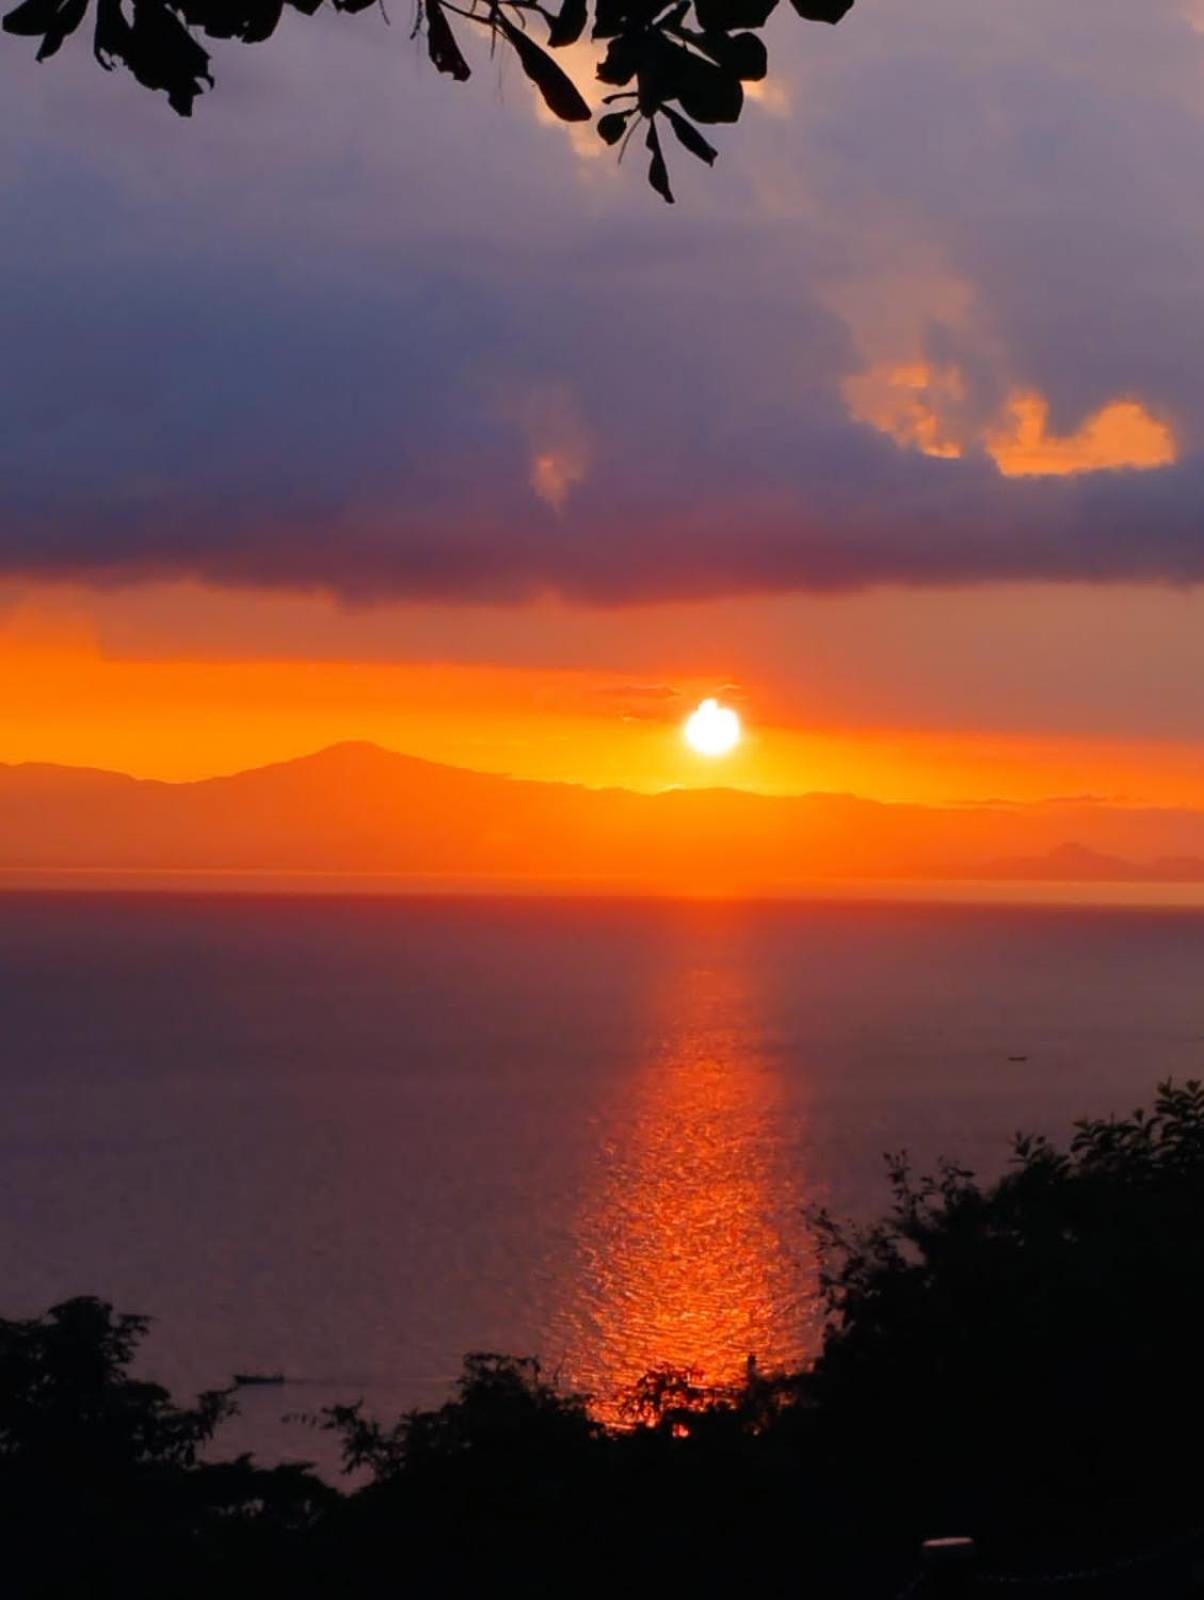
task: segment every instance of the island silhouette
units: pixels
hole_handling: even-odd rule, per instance
[[[360,742],[347,742],[307,756],[226,776],[171,783],[97,770],[45,764],[0,765],[0,872],[365,874],[468,887],[743,893],[879,880],[1191,883],[1204,880],[1204,811],[1082,799],[938,806],[883,802],[844,794],[768,795],[734,788],[672,789],[657,793],[517,779],[435,763]]]

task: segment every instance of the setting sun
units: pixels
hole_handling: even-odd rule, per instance
[[[723,706],[714,698],[704,700],[688,718],[684,727],[684,737],[691,748],[700,754],[711,756],[725,755],[739,743],[742,733],[739,715],[733,710]]]

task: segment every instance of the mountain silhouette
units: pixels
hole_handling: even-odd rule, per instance
[[[839,793],[775,796],[722,788],[645,793],[522,780],[438,764],[364,743],[343,743],[297,759],[203,781],[172,783],[50,764],[0,765],[0,869],[74,869],[362,873],[728,890],[840,879],[1021,877],[1083,879],[1204,876],[1204,811],[1119,806],[1091,800],[939,807],[884,803]]]

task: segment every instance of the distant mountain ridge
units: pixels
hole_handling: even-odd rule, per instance
[[[1158,857],[1150,861],[1140,862],[1106,854],[1069,841],[1041,856],[1007,858],[986,864],[982,877],[1016,881],[1092,882],[1204,882],[1204,858],[1192,856]]]
[[[448,766],[363,743],[344,743],[303,757],[226,776],[182,783],[137,779],[121,773],[46,764],[0,765],[0,869],[77,869],[373,873],[545,880],[616,880],[636,884],[723,889],[850,878],[1204,881],[1204,812],[1080,801],[935,807],[887,803],[846,795],[771,796],[733,789],[671,790],[656,794],[517,779]]]

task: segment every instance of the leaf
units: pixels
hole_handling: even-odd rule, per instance
[[[769,17],[776,8],[778,0],[694,0],[694,8],[700,25],[704,31],[720,31],[729,32],[739,29],[759,28],[765,25]]]
[[[212,0],[172,0],[173,9],[179,12],[188,25],[199,28],[209,37],[240,40],[247,43],[263,42],[272,35],[281,18],[284,0],[231,0],[219,7],[214,5]]]
[[[651,24],[654,17],[663,9],[665,0],[595,0],[594,11],[594,24],[591,37],[595,39],[613,38],[625,32],[634,33]]]
[[[835,25],[851,10],[854,0],[790,0],[796,13],[805,20],[824,22]]]
[[[597,66],[596,75],[599,81],[618,86],[623,86],[629,83],[638,69],[641,51],[639,41],[629,34],[612,39],[602,62]]]
[[[676,99],[689,117],[702,123],[735,122],[740,115],[744,97],[739,77],[727,66],[722,67],[694,53],[666,43],[659,54],[657,82],[658,100]]]
[[[681,114],[666,105],[663,109],[677,138],[684,148],[708,165],[713,165],[718,153],[693,125]]]
[[[45,61],[56,53],[66,38],[78,28],[86,13],[89,0],[27,0],[4,17],[3,24],[4,30],[18,36],[31,37],[42,36],[42,42],[37,52],[37,61]]]
[[[571,80],[552,58],[503,15],[498,12],[495,22],[515,50],[525,74],[536,85],[549,109],[560,119],[569,122],[590,121],[593,113]]]
[[[591,37],[595,39],[613,38],[621,33],[627,24],[626,8],[622,0],[595,0],[594,21]]]
[[[121,12],[119,0],[98,0],[93,46],[95,59],[107,70],[111,70],[116,59],[124,59],[125,42],[131,30]]]
[[[59,8],[54,0],[26,0],[3,18],[3,30],[18,37],[36,37],[46,32]]]
[[[240,37],[245,43],[256,43],[266,41],[271,35],[280,21],[283,9],[283,0],[261,0],[261,3],[249,6],[247,14]]]
[[[462,82],[468,79],[471,74],[471,69],[462,54],[439,0],[425,0],[428,55],[439,72],[450,75],[457,81]]]
[[[737,76],[742,82],[761,81],[766,77],[768,68],[767,50],[763,41],[753,33],[743,32],[738,34],[712,33],[699,37],[696,41],[700,49]]]
[[[142,86],[166,92],[170,106],[181,116],[191,115],[193,102],[204,84],[213,84],[208,69],[209,57],[174,13],[160,0],[133,0],[133,24],[127,22],[119,0],[98,0],[94,50],[102,65],[111,66],[117,59],[123,62]]]
[[[549,44],[554,48],[561,48],[575,43],[582,36],[587,20],[587,0],[563,0],[560,12],[552,21],[549,28]]]
[[[597,132],[606,144],[613,146],[623,137],[626,131],[628,119],[631,113],[616,112],[607,114],[600,118],[597,125]]]
[[[650,121],[645,143],[651,154],[648,176],[651,186],[670,204],[674,204],[674,197],[670,187],[667,168],[664,158],[655,122]]]

